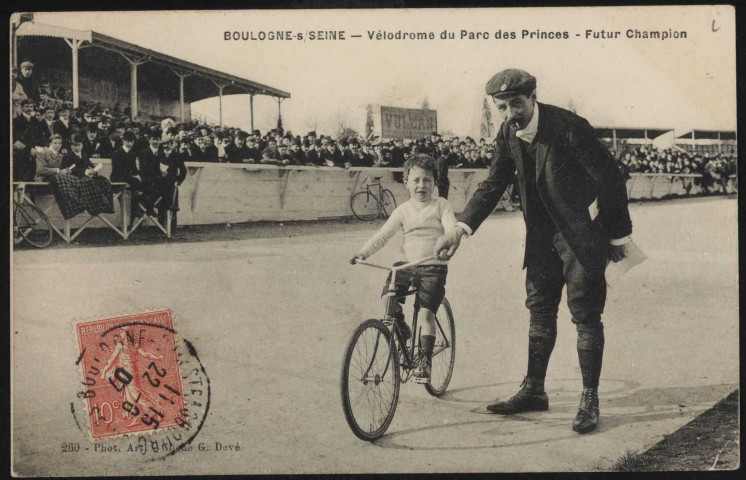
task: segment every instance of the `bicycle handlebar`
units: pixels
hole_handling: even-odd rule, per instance
[[[367,262],[360,260],[356,260],[354,264],[359,264],[376,268],[392,271],[398,271],[415,266],[419,265],[428,261],[434,260],[439,258],[436,256],[431,256],[416,261],[396,266],[388,267]]]

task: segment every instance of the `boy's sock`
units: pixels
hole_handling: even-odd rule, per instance
[[[420,335],[420,349],[423,356],[428,366],[432,364],[432,357],[435,341],[435,336],[431,335]]]
[[[393,316],[396,322],[400,332],[402,336],[402,339],[405,343],[412,335],[411,330],[407,324],[405,320],[405,316],[403,311],[397,311]]]

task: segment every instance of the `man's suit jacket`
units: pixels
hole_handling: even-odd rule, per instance
[[[155,179],[161,177],[159,153],[154,154],[149,146],[142,150],[137,156],[139,160],[139,169],[143,179]]]
[[[231,143],[225,147],[226,159],[227,163],[243,163],[243,160],[248,160],[253,159],[253,155],[249,148],[245,145],[237,147],[235,143]]]
[[[597,139],[593,128],[585,119],[569,111],[546,104],[539,104],[539,121],[536,142],[536,179],[538,193],[552,219],[586,272],[591,275],[603,274],[608,256],[609,240],[629,236],[632,230],[625,182],[610,153]],[[522,205],[526,205],[526,162],[534,159],[525,159],[516,133],[504,121],[495,140],[495,155],[487,178],[479,186],[458,219],[475,230],[494,209],[506,188],[511,184],[517,171]],[[534,255],[538,232],[529,230],[527,234],[524,269],[529,258]],[[524,207],[524,220],[529,224],[528,213]]]
[[[101,139],[99,147],[97,151],[101,158],[111,158],[115,151],[121,148],[122,144],[122,140],[118,138],[114,141],[113,145],[109,136]]]
[[[69,121],[67,126],[59,119],[54,121],[53,126],[53,130],[55,134],[59,134],[62,138],[63,144],[63,148],[69,149],[69,145],[71,134],[71,121]]]
[[[122,146],[112,153],[111,158],[112,172],[111,170],[110,178],[111,182],[127,182],[132,177],[140,174],[137,164],[137,156],[133,148],[128,152],[124,151]]]
[[[24,115],[21,114],[13,118],[12,125],[13,131],[13,142],[19,141],[25,145],[25,151],[28,151],[36,145],[36,133],[37,125],[36,127],[37,120],[33,116],[27,119]]]

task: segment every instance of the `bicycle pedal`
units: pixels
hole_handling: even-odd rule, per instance
[[[415,384],[429,384],[431,383],[430,378],[424,377],[420,377],[414,376],[413,379]]]

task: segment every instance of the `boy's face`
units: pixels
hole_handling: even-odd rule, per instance
[[[405,183],[410,193],[411,198],[421,202],[428,202],[431,198],[435,185],[434,177],[432,173],[414,165],[409,171]]]

